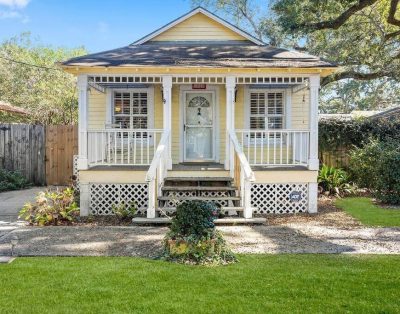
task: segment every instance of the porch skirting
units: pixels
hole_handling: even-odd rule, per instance
[[[255,183],[251,185],[251,206],[254,210],[254,214],[286,214],[307,212],[309,208],[309,183]],[[113,215],[112,207],[123,202],[127,204],[131,202],[135,202],[139,209],[139,213],[145,215],[147,210],[148,198],[148,183],[119,184],[109,183],[88,183],[89,197],[89,213],[93,215]]]
[[[261,214],[279,214],[296,213],[307,212],[309,207],[309,183],[255,183],[251,185],[251,207],[255,209],[254,213]]]

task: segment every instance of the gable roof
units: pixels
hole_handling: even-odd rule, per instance
[[[171,67],[232,68],[332,68],[336,65],[319,57],[300,52],[282,49],[267,45],[261,41],[208,11],[199,7],[128,46],[74,58],[61,63],[63,67],[160,67],[164,66]],[[176,25],[199,13],[203,14],[222,24],[227,25],[237,33],[245,36],[243,40],[191,40],[187,41],[166,39],[162,40],[151,40],[159,35],[166,32]]]
[[[198,7],[184,15],[178,18],[158,29],[136,41],[131,45],[140,45],[145,43],[151,40],[182,22],[190,18],[195,15],[200,13],[204,15],[222,25],[246,39],[257,45],[265,45],[265,43],[243,30],[207,10],[202,7]]]

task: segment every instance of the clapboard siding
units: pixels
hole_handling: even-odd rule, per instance
[[[242,41],[247,39],[232,30],[213,20],[202,13],[199,13],[174,26],[170,29],[155,37],[152,41],[193,41],[202,40],[206,41],[209,40],[213,41],[236,40]]]

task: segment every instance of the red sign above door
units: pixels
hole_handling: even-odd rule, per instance
[[[206,84],[192,84],[192,89],[195,90],[202,90],[206,89]]]

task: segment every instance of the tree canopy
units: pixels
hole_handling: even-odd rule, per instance
[[[30,114],[22,119],[30,123],[51,124],[68,124],[75,123],[77,119],[77,102],[76,81],[73,76],[65,72],[58,66],[58,62],[87,53],[84,48],[69,49],[65,48],[55,48],[43,45],[36,41],[32,41],[31,37],[29,33],[25,33],[4,42],[0,46],[0,100],[7,102],[13,105],[27,109]],[[12,122],[20,121],[22,117],[16,117],[8,115],[7,120]]]
[[[203,4],[212,10],[220,12],[240,26],[251,32],[261,39],[270,44],[308,52],[317,55],[334,62],[340,67],[338,72],[323,79],[321,83],[323,87],[321,101],[321,109],[326,112],[348,112],[354,109],[373,109],[400,104],[400,0],[272,0],[268,2],[253,0],[194,0],[194,5]]]

